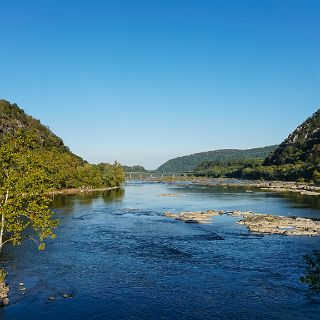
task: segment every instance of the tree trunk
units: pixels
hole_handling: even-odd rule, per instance
[[[1,252],[3,244],[3,239],[5,224],[5,219],[4,212],[2,212],[1,219],[0,236],[0,252]],[[6,205],[8,200],[8,196],[9,194],[7,190],[5,197],[5,199],[3,209]]]

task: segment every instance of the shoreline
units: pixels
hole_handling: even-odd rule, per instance
[[[100,192],[114,190],[121,188],[118,186],[116,187],[98,188],[97,189],[91,188],[76,188],[57,190],[53,190],[46,193],[48,195],[73,195],[81,193],[85,193]]]
[[[298,193],[302,195],[313,196],[320,196],[320,186],[311,185],[306,183],[297,182],[291,181],[271,181],[249,180],[241,180],[230,178],[218,178],[196,177],[178,177],[161,177],[127,178],[126,181],[137,180],[155,183],[163,183],[179,185],[184,183],[189,184],[205,186],[236,187],[240,187],[257,188],[261,190],[275,192],[279,192],[284,193],[289,192]]]

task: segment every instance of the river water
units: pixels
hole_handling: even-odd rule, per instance
[[[226,216],[213,217],[213,224],[189,224],[163,217],[165,211],[179,212],[185,210],[248,210],[264,213],[320,218],[320,198],[289,194],[283,195],[238,187],[221,187],[179,186],[130,182],[122,190],[85,195],[55,197],[52,207],[60,221],[56,239],[48,242],[46,252],[39,252],[31,242],[18,247],[5,249],[0,260],[9,273],[8,280],[11,286],[11,305],[0,310],[0,319],[10,320],[19,319],[45,320],[58,319],[284,319],[319,319],[320,309],[320,299],[298,280],[305,272],[303,256],[320,247],[320,239],[315,237],[292,237],[277,235],[251,235],[245,227],[235,223],[238,219]],[[19,291],[19,282],[23,282],[27,290]],[[175,193],[178,197],[161,197],[167,193]],[[71,294],[72,298],[62,298],[63,293]],[[48,296],[54,296],[57,300],[49,301]]]

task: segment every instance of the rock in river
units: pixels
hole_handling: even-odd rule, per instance
[[[5,281],[1,281],[3,282],[0,282],[0,307],[5,306],[9,304],[8,293],[10,289],[8,285],[7,285]]]
[[[218,211],[208,210],[209,211],[200,212],[202,211],[196,212],[182,212],[178,214],[175,214],[171,212],[168,212],[164,213],[164,216],[172,218],[183,221],[187,223],[210,223],[211,218],[215,216],[222,215],[223,213],[222,211]]]
[[[256,233],[279,234],[287,235],[318,236],[320,235],[320,222],[305,218],[298,217],[294,218],[281,216],[277,216],[269,214],[254,214],[250,215],[243,215],[243,219],[237,223],[245,226],[252,232]]]

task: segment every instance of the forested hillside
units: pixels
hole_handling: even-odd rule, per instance
[[[310,117],[293,131],[279,146],[272,154],[265,159],[263,166],[269,168],[277,168],[278,172],[278,178],[283,179],[293,179],[302,178],[316,180],[316,182],[320,182],[320,173],[319,175],[320,167],[320,108]]]
[[[123,168],[125,172],[130,173],[141,173],[139,172],[143,173],[148,171],[142,166],[141,165],[127,166],[124,165]]]
[[[17,144],[20,140],[32,141],[32,154],[38,166],[44,168],[51,182],[51,189],[80,188],[78,187],[97,188],[112,186],[117,186],[124,181],[124,173],[122,168],[119,163],[110,164],[104,163],[96,165],[91,165],[78,156],[70,152],[69,148],[65,146],[62,140],[53,133],[39,121],[28,115],[20,108],[15,104],[11,104],[4,100],[0,100],[0,145],[7,145]],[[21,157],[25,156],[22,152]]]
[[[232,161],[222,161],[204,162],[196,168],[194,173],[201,176],[220,177],[228,177],[248,179],[283,180],[294,181],[310,181],[320,185],[320,110],[318,110],[295,130],[263,161],[256,159],[252,159]]]
[[[239,160],[252,159],[262,159],[266,158],[269,154],[275,150],[277,146],[267,146],[267,147],[248,149],[244,150],[236,149],[227,149],[219,150],[197,153],[186,156],[179,157],[169,160],[159,167],[156,171],[160,173],[169,173],[190,172],[194,171],[202,162],[206,161],[207,162],[214,161],[222,162]]]
[[[11,133],[15,132],[19,129],[22,131],[26,131],[33,132],[37,138],[40,145],[45,149],[49,150],[54,148],[62,152],[69,152],[69,150],[64,144],[62,140],[49,130],[49,128],[41,124],[41,122],[28,115],[20,108],[16,104],[12,104],[4,100],[0,100],[0,141],[7,133],[11,132]]]
[[[308,166],[319,166],[320,162],[320,110],[318,110],[295,130],[294,132],[290,134],[269,157],[267,157],[264,163],[266,165],[277,165],[294,164],[303,163]]]

